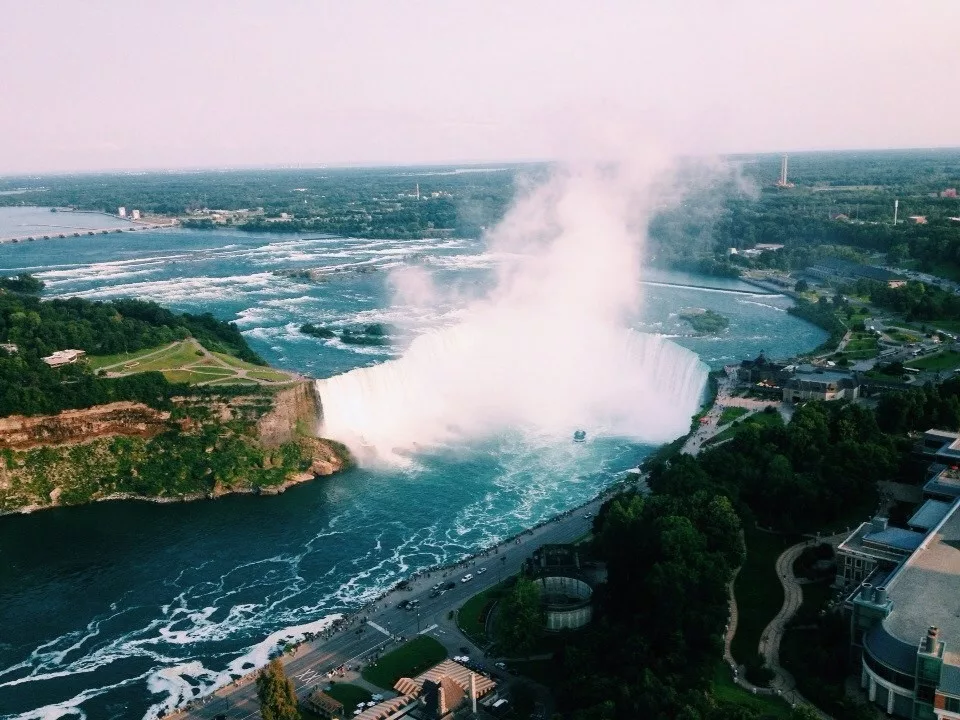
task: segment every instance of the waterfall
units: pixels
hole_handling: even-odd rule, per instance
[[[421,449],[479,439],[507,428],[532,429],[566,442],[581,427],[590,435],[603,434],[629,438],[646,443],[663,443],[685,433],[702,399],[707,369],[694,353],[663,337],[626,330],[585,330],[577,332],[516,322],[508,330],[478,321],[429,332],[417,338],[400,358],[316,382],[323,409],[322,434],[347,444],[363,462],[379,461],[396,462]]]

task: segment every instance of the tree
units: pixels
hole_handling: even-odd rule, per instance
[[[293,682],[287,678],[282,664],[279,659],[275,657],[267,666],[259,672],[256,680],[258,697],[260,702],[260,712],[263,720],[300,720],[301,716],[298,708],[298,702]]]
[[[805,292],[809,289],[809,285],[807,281],[803,279],[797,281],[794,290],[799,293]]]
[[[521,576],[502,601],[497,626],[498,642],[505,653],[525,653],[531,650],[539,639],[543,631],[543,623],[540,598],[540,587],[533,581]]]

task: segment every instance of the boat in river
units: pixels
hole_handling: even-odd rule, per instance
[[[586,433],[583,429],[579,429],[574,432],[573,438],[574,442],[581,443],[585,441],[586,437]]]

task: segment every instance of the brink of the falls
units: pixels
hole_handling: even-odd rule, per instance
[[[431,331],[417,338],[400,358],[316,382],[323,410],[322,435],[345,442],[362,462],[396,462],[419,450],[476,440],[510,428],[568,440],[578,427],[591,434],[623,437],[650,444],[667,442],[685,433],[702,400],[708,370],[694,353],[663,337],[621,329],[567,331],[514,322],[512,331],[491,333],[473,323]]]

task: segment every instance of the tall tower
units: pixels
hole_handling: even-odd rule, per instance
[[[416,186],[416,198],[419,202],[420,199],[420,196],[419,183],[417,183]]]
[[[782,157],[781,162],[780,176],[776,184],[777,187],[784,188],[790,188],[795,186],[789,182],[787,177],[788,165],[788,156],[785,152]]]
[[[897,222],[898,214],[898,210],[899,200],[895,198],[894,209],[893,225],[896,226]]]

